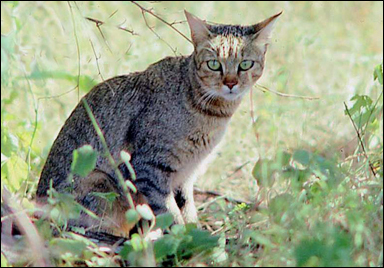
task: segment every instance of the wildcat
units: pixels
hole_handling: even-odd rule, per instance
[[[140,193],[135,196],[135,203],[147,202],[156,215],[169,212],[174,216],[175,222],[180,224],[199,221],[194,203],[192,173],[223,137],[229,121],[246,93],[262,75],[268,43],[273,26],[280,13],[252,26],[224,25],[210,25],[185,11],[191,34],[194,50],[190,56],[168,57],[148,67],[145,71],[133,73],[112,78],[94,87],[85,97],[104,135],[112,155],[119,162],[121,150],[131,153],[131,163],[137,175],[137,179],[134,183]],[[73,150],[87,144],[102,153],[103,147],[81,101],[66,121],[51,149],[41,175],[37,191],[37,199],[39,203],[46,203],[51,182],[55,191],[72,193],[79,203],[103,218],[102,222],[95,220],[84,214],[74,225],[90,227],[94,226],[111,234],[127,236],[131,227],[126,222],[124,215],[129,206],[117,181],[115,172],[105,157],[99,156],[94,170],[85,179],[75,175],[72,186],[67,179],[70,171]],[[95,192],[115,192],[120,195],[111,206],[107,206],[105,200],[93,194]],[[119,167],[126,180],[130,180],[130,174],[122,163]]]

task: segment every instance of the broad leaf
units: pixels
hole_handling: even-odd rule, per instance
[[[71,167],[71,170],[73,173],[82,177],[85,177],[95,168],[97,159],[97,152],[93,150],[92,146],[88,145],[84,145],[78,149],[73,151],[73,159]]]

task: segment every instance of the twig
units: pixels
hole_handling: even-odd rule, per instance
[[[98,58],[92,41],[89,39],[95,58],[98,71],[98,74],[101,78],[103,82],[105,81],[103,75],[102,76],[101,72],[98,61],[99,60],[99,56]]]
[[[51,265],[46,255],[48,253],[45,249],[43,241],[36,228],[33,223],[29,217],[17,203],[12,200],[11,195],[6,189],[3,189],[2,196],[4,203],[9,209],[9,211],[15,218],[13,219],[17,226],[20,230],[25,236],[28,244],[28,248],[33,255],[33,260],[36,265],[40,267],[50,267]],[[4,242],[6,245],[6,240],[11,240],[7,242],[12,242],[12,234],[5,234],[1,233],[1,238],[2,236],[1,245],[3,251],[3,234],[4,236]],[[11,239],[6,239],[9,235]]]
[[[61,93],[57,95],[55,95],[40,97],[39,96],[38,101],[42,100],[46,100],[59,98],[76,90],[77,88],[77,86],[75,86],[75,87],[65,92]]]
[[[85,18],[91,21],[95,22],[96,26],[100,33],[104,42],[106,45],[109,51],[112,53],[112,51],[104,35],[104,34],[101,29],[100,26],[104,24],[105,23],[98,20],[90,18],[86,18],[88,17]]]
[[[372,173],[373,173],[374,177],[376,177],[376,172],[375,172],[372,164],[366,152],[364,144],[360,135],[360,133],[356,126],[355,122],[353,120],[349,110],[345,102],[344,103],[344,104],[347,114],[350,119],[352,123],[356,133],[361,146],[363,151],[363,153],[367,160]]]
[[[254,85],[257,87],[257,88],[265,93],[266,92],[270,92],[282,97],[293,98],[298,98],[302,99],[313,100],[320,99],[320,97],[303,96],[297,95],[287,94],[272,90],[264,86],[257,84]]]
[[[148,29],[158,38],[162,41],[172,50],[175,55],[176,55],[176,49],[175,49],[166,41],[158,35],[148,23],[148,22],[145,16],[145,12],[143,10],[142,12],[142,16]]]
[[[228,178],[232,176],[242,169],[243,167],[250,163],[250,161],[246,161],[246,162],[235,168],[231,174],[227,176]]]
[[[78,101],[80,101],[80,78],[81,72],[80,59],[81,57],[79,44],[77,35],[75,21],[73,12],[71,4],[70,5],[69,1],[67,2],[70,9],[73,26],[74,35],[76,43],[77,48],[78,66],[78,74],[77,85],[77,89]]]
[[[253,97],[253,88],[251,88],[250,91],[250,113],[252,121],[252,123],[253,125],[256,121],[254,116],[254,112]]]
[[[84,98],[83,97],[82,102],[84,107],[99,138],[104,150],[104,153],[109,162],[114,169],[116,173],[118,181],[118,182],[122,188],[127,198],[130,208],[134,209],[135,207],[133,200],[130,193],[127,185],[122,174],[118,168],[117,166],[118,166],[113,157],[110,151],[106,141],[104,135],[101,130],[97,121],[92,112],[90,107],[87,102],[88,101]]]
[[[383,90],[382,90],[373,107],[370,111],[370,112],[367,122],[368,122],[371,120],[371,117],[378,104],[380,100],[382,95],[383,95]],[[367,123],[363,131],[362,132],[362,136],[364,136],[366,131],[368,127],[368,125],[369,124]]]
[[[191,43],[193,42],[186,36],[176,28],[173,26],[175,23],[176,22],[170,23],[168,22],[163,19],[159,16],[154,13],[150,10],[147,9],[140,5],[135,1],[130,1],[134,4],[139,7],[142,11],[143,12],[148,13],[156,18],[170,27],[183,37],[188,41]]]
[[[102,74],[101,73],[101,72],[98,60],[99,60],[99,56],[98,58],[92,41],[89,38],[89,40],[91,44],[92,50],[93,50],[96,61],[97,68],[99,73],[98,73],[104,83],[108,86],[114,96],[115,93],[113,88],[107,80],[106,82]]]
[[[100,20],[88,17],[85,17],[86,19],[95,23],[97,28],[98,28],[102,35],[103,35],[100,28],[101,25],[106,24],[106,23]],[[137,33],[132,30],[130,30],[124,27],[120,26],[115,26],[117,29],[122,30],[129,33],[133,35],[138,35]]]
[[[221,197],[228,201],[229,202],[240,204],[245,203],[246,205],[251,206],[252,204],[252,203],[242,200],[228,197],[223,195],[222,194],[215,191],[208,190],[206,191],[196,187],[194,187],[194,191],[195,193],[205,195],[217,197]]]

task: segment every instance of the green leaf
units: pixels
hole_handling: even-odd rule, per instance
[[[184,234],[186,230],[186,226],[182,224],[176,224],[171,227],[171,230],[172,234],[177,235],[175,236],[180,236]]]
[[[310,162],[310,153],[308,151],[304,150],[297,150],[299,151],[295,151],[293,155],[293,160],[294,160],[301,164],[305,166],[308,166]]]
[[[82,255],[83,251],[85,250],[87,246],[83,241],[79,241],[68,239],[57,238],[52,240],[49,245],[51,249],[51,252],[54,252],[57,256],[61,256],[68,253],[78,257]]]
[[[9,158],[1,153],[1,167],[3,167],[3,165],[7,162]]]
[[[279,151],[276,158],[277,162],[281,165],[281,168],[288,166],[292,157],[292,155],[291,154],[284,151]]]
[[[163,237],[155,241],[154,246],[154,251],[156,260],[159,261],[163,260],[165,257],[174,255],[177,251],[177,249],[180,243],[180,240],[170,235],[164,235]]]
[[[353,104],[351,108],[348,108],[349,112],[353,118],[353,119],[357,120],[361,120],[361,118],[362,114],[366,113],[370,113],[370,108],[373,102],[371,98],[369,96],[363,95],[358,95],[358,94],[351,98],[351,101],[353,101]],[[345,110],[345,114],[348,115],[347,110]]]
[[[279,224],[282,223],[284,214],[289,212],[291,207],[295,200],[292,195],[288,194],[282,194],[273,198],[269,203],[269,213],[273,221]]]
[[[86,232],[84,227],[78,227],[72,226],[71,228],[71,232],[72,231],[79,234],[84,235],[85,235]]]
[[[190,229],[185,235],[185,236],[188,240],[182,243],[179,248],[178,251],[181,256],[188,256],[194,254],[198,254],[205,251],[209,251],[212,250],[218,246],[219,236],[212,236],[210,232],[196,228],[187,228],[187,230]],[[192,239],[188,239],[188,236],[192,237],[190,238]]]
[[[123,151],[120,152],[121,159],[122,159],[128,169],[129,172],[132,180],[136,180],[136,175],[134,170],[130,162],[131,158],[131,155],[127,152],[123,150]],[[131,182],[131,185],[126,184],[129,186],[132,190],[132,186],[136,189],[133,185]],[[136,192],[135,190],[132,191]]]
[[[93,150],[92,146],[88,145],[84,145],[78,149],[74,150],[73,155],[73,159],[71,167],[71,171],[75,174],[81,176],[81,177],[85,177],[95,168],[97,159],[97,152]]]
[[[125,163],[129,163],[131,159],[131,155],[127,152],[123,150],[120,154],[122,159]]]
[[[61,71],[40,71],[39,68],[35,67],[32,72],[27,78],[30,79],[37,80],[56,79],[60,79],[70,81],[75,83],[79,83],[79,87],[82,92],[87,92],[97,84],[97,83],[94,79],[89,76],[85,75],[73,75],[69,73]],[[25,77],[21,77],[22,80]]]
[[[1,254],[1,267],[9,267],[8,262],[3,254]]]
[[[155,217],[151,209],[147,204],[142,204],[144,205],[137,205],[136,208],[137,212],[146,220],[150,221],[151,220]]]
[[[129,180],[126,180],[125,183],[128,187],[129,188],[131,189],[133,193],[137,193],[137,189],[133,183]]]
[[[126,241],[124,244],[123,248],[120,250],[119,255],[121,256],[123,260],[128,260],[129,256],[130,253],[134,251],[133,247],[131,243],[131,241]]]
[[[374,70],[373,77],[374,75],[374,80],[378,80],[381,85],[383,85],[383,64],[380,64],[376,66]]]
[[[144,246],[142,238],[137,234],[133,234],[130,241],[132,246],[135,252],[136,251],[140,251],[144,249]]]
[[[308,266],[308,262],[311,260],[314,261],[313,257],[320,256],[326,252],[326,248],[324,244],[320,241],[317,239],[308,240],[310,239],[304,240],[300,242],[300,243],[296,248],[295,252],[296,264],[299,267]],[[317,266],[321,266],[317,263],[316,267]],[[316,262],[317,262],[319,261],[317,259]]]
[[[140,217],[139,213],[135,210],[133,209],[129,209],[125,214],[126,220],[130,223],[135,224],[139,221]]]
[[[171,226],[174,221],[172,214],[168,213],[163,213],[165,214],[161,214],[156,217],[156,228],[159,228],[163,230]]]
[[[2,184],[5,181],[7,181],[7,185],[12,192],[19,190],[22,184],[26,179],[28,174],[28,166],[25,160],[14,154],[4,162],[4,164],[2,160],[1,177]]]
[[[272,161],[268,160],[263,160],[259,159],[254,167],[252,172],[253,176],[256,180],[259,186],[266,187],[270,187],[273,185],[274,181],[272,177],[272,175],[274,171],[271,165],[272,165]]]
[[[108,203],[112,204],[120,195],[118,193],[112,192],[103,193],[101,192],[91,192],[90,194],[94,196],[99,197],[103,199],[107,200]]]
[[[12,155],[10,154],[17,152],[17,151],[19,147],[19,139],[14,135],[9,132],[7,127],[6,127],[2,125],[1,130],[1,153],[9,157]]]

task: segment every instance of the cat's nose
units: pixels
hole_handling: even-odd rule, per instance
[[[229,89],[232,89],[236,84],[237,86],[237,81],[228,81],[224,83]]]

